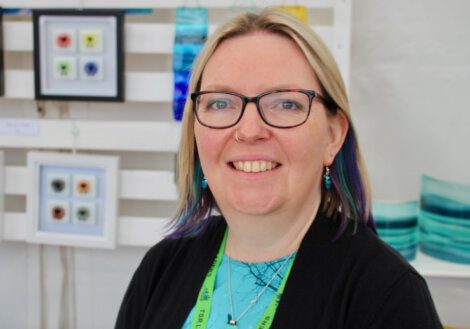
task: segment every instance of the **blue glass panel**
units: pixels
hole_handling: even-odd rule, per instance
[[[187,93],[192,65],[195,59],[202,48],[207,38],[208,32],[208,26],[207,22],[208,16],[208,11],[204,8],[197,8],[181,7],[176,9],[175,24],[175,37],[173,53],[174,89],[173,111],[174,119],[178,121],[182,120],[184,109],[184,104],[187,97]]]
[[[175,44],[173,52],[173,71],[190,71],[194,60],[204,45],[198,44]]]
[[[180,7],[176,9],[175,22],[177,24],[183,24],[198,25],[207,24],[208,18],[208,12],[206,8],[196,8],[184,7]]]

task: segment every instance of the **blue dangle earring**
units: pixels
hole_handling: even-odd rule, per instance
[[[330,170],[328,166],[326,166],[325,169],[325,173],[323,177],[324,177],[324,186],[326,190],[330,190],[331,188],[331,183]]]
[[[206,190],[208,186],[208,182],[205,176],[203,176],[201,183],[202,189],[205,190]]]

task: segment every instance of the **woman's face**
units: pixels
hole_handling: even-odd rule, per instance
[[[325,107],[318,100],[314,100],[308,120],[301,126],[285,129],[270,127],[262,121],[254,103],[249,103],[239,123],[232,127],[224,129],[212,129],[195,122],[195,137],[203,171],[212,192],[222,213],[241,213],[249,215],[266,215],[299,210],[317,203],[321,197],[321,184],[324,165],[330,165],[340,145],[338,141],[338,116],[327,116]],[[226,40],[216,50],[207,63],[201,82],[201,91],[210,90],[221,90],[239,93],[248,96],[255,96],[261,93],[277,89],[298,88],[320,91],[320,86],[314,73],[303,54],[293,41],[278,35],[259,32]],[[254,167],[266,168],[266,171],[250,172],[245,169]]]

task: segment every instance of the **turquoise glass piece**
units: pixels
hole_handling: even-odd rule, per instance
[[[373,202],[372,207],[372,212],[375,220],[377,224],[382,223],[386,223],[390,226],[394,226],[398,223],[407,222],[412,222],[412,226],[416,226],[418,206],[418,201],[411,201],[409,202],[400,203],[390,202]]]
[[[417,230],[416,226],[411,228],[401,229],[377,229],[378,235],[381,237],[395,236],[406,235],[410,235],[414,234]]]
[[[378,235],[382,240],[401,254],[405,259],[410,260],[414,259],[416,255],[416,251],[419,238],[418,231],[418,220],[417,216],[418,208],[418,201],[412,201],[410,202],[397,203],[389,202],[374,202],[372,206],[372,212],[376,223]]]
[[[410,261],[416,258],[417,248],[417,244],[402,248],[398,248],[392,247],[397,251],[407,260]]]
[[[420,248],[422,252],[437,258],[453,262],[470,264],[470,185],[461,184],[440,180],[427,176],[422,176],[422,180],[420,204],[419,218],[420,234]]]
[[[465,242],[455,240],[451,238],[441,235],[433,233],[423,230],[421,230],[420,235],[420,240],[423,242],[427,242],[434,245],[439,246],[456,248],[461,250],[464,252],[469,252],[470,254],[470,244]]]
[[[433,216],[428,216],[428,213],[420,212],[420,218],[419,223],[420,229],[433,233],[438,234],[449,237],[457,241],[462,241],[470,243],[470,227],[463,226],[434,220]]]
[[[391,236],[385,236],[381,237],[382,240],[388,244],[393,246],[406,245],[404,246],[414,245],[418,243],[419,238],[418,231],[416,230],[410,234]]]
[[[456,219],[470,219],[470,185],[458,184],[436,179],[428,176],[422,176],[422,181],[420,205],[421,209],[435,214],[453,218]]]
[[[449,247],[451,246],[445,246],[437,245],[433,243],[429,243],[422,241],[420,243],[420,250],[424,253],[432,257],[452,262],[466,264],[470,264],[470,253],[461,251],[460,249]]]

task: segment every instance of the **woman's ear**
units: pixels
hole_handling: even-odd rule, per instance
[[[328,123],[329,139],[324,159],[324,166],[330,166],[333,162],[335,157],[341,148],[346,137],[347,133],[349,129],[349,121],[346,115],[342,110],[338,109],[334,115],[328,115],[327,120]]]

